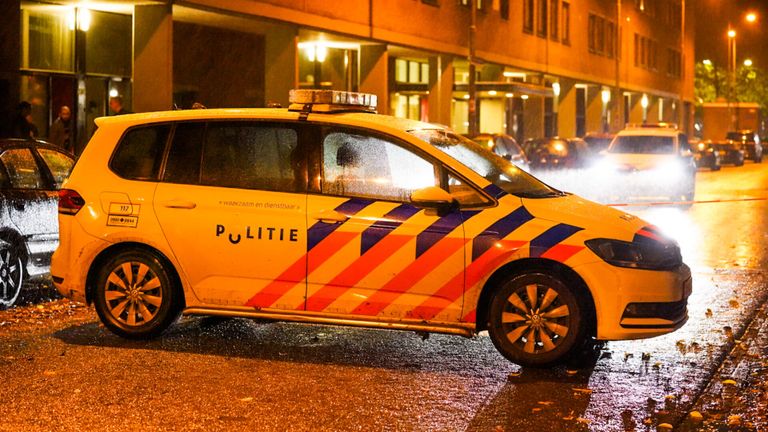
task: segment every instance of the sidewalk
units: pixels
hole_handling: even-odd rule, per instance
[[[768,431],[768,302],[760,310],[740,340],[736,340],[734,347],[724,361],[720,369],[714,376],[687,416],[676,431]]]

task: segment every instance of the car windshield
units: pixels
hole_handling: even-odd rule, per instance
[[[622,135],[615,138],[608,150],[609,153],[630,154],[667,154],[674,153],[674,137],[670,136],[638,135]]]
[[[486,150],[480,145],[469,139],[445,130],[431,129],[421,129],[408,131],[413,135],[452,157],[467,167],[510,194],[526,198],[533,198],[559,196],[563,193],[546,185],[505,159]]]

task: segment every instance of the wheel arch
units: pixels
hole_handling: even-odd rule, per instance
[[[29,257],[29,252],[27,248],[26,242],[23,235],[14,229],[9,227],[5,227],[0,229],[0,239],[4,239],[10,242],[16,246],[21,253],[22,260],[26,267]]]
[[[485,283],[478,299],[476,318],[476,328],[478,332],[487,329],[488,320],[487,315],[489,311],[492,297],[502,281],[512,276],[536,270],[561,277],[567,282],[569,287],[573,287],[577,290],[576,297],[583,299],[583,303],[586,307],[587,323],[587,336],[592,337],[596,336],[597,322],[595,300],[586,283],[580,275],[569,267],[557,261],[539,258],[525,258],[510,262],[497,269]]]
[[[85,291],[86,301],[89,306],[93,301],[93,295],[99,270],[109,258],[121,252],[131,250],[141,250],[156,255],[163,263],[166,267],[170,276],[178,289],[182,305],[182,308],[186,307],[186,300],[182,282],[180,277],[175,267],[165,254],[156,248],[140,242],[120,242],[112,245],[101,251],[92,261],[86,277]]]

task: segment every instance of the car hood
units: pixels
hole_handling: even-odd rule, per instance
[[[654,169],[669,163],[674,163],[677,159],[676,154],[628,154],[606,153],[603,160],[621,169],[634,170],[640,171]]]
[[[596,238],[600,237],[617,239],[627,241],[632,241],[636,232],[650,224],[641,218],[601,204],[593,202],[576,195],[568,194],[563,196],[548,198],[522,198],[522,205],[535,217],[555,222],[565,223],[583,228],[589,232],[591,237]]]

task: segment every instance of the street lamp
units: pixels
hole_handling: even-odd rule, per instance
[[[601,92],[602,109],[603,129],[602,127],[604,133],[607,133],[609,129],[607,110],[608,104],[611,99],[611,89],[604,88]]]
[[[647,109],[649,105],[649,100],[647,94],[643,94],[640,102],[643,109],[643,123],[647,123]]]
[[[753,61],[750,59],[748,58],[744,60],[743,64],[745,67],[749,67],[753,66]]]

